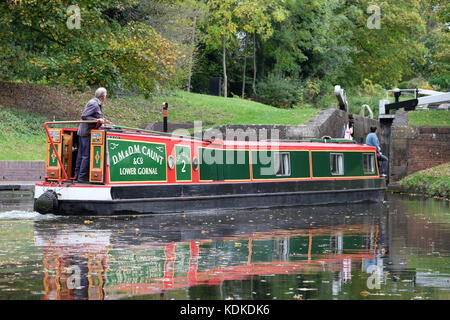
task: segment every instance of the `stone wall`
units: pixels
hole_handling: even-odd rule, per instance
[[[364,144],[367,135],[370,131],[370,127],[374,126],[378,128],[380,128],[380,124],[378,120],[372,119],[358,115],[352,115],[353,119],[353,136],[356,141],[361,144]],[[379,130],[377,130],[378,137],[381,142],[379,131]]]
[[[45,175],[45,161],[0,161],[0,181],[39,181],[43,179]]]
[[[320,138],[324,136],[329,136],[333,138],[340,138],[342,133],[342,127],[352,121],[354,125],[353,130],[355,140],[360,143],[364,142],[370,126],[379,126],[379,121],[358,115],[350,115],[344,111],[333,108],[321,110],[318,115],[305,124],[299,125],[225,125],[206,130],[203,134],[205,138],[219,138],[225,140],[251,140],[249,141],[272,139],[282,139],[297,140],[315,138]]]
[[[397,126],[393,125],[391,129],[391,138],[389,164],[390,168],[390,179],[397,181],[408,175],[418,171],[439,165],[450,161],[450,127],[419,127]]]

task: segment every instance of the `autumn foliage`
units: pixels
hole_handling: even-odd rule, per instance
[[[176,44],[163,38],[149,26],[126,15],[137,4],[133,0],[115,0],[99,1],[87,0],[77,1],[75,8],[70,1],[51,0],[47,1],[23,0],[0,2],[0,48],[0,78],[7,81],[17,80],[64,86],[83,90],[87,85],[105,86],[112,92],[116,90],[132,90],[147,94],[171,81],[175,73],[175,63],[181,56]]]

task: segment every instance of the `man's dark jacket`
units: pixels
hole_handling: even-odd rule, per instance
[[[99,99],[97,98],[92,98],[86,105],[82,113],[81,118],[83,120],[96,120],[104,117],[103,116],[103,115],[101,103]],[[91,123],[81,123],[78,128],[78,135],[81,136],[89,136],[92,129],[96,128],[96,124],[95,123],[89,124]]]

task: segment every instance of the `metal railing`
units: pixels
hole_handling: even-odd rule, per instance
[[[44,124],[44,128],[46,132],[48,138],[51,144],[53,150],[57,158],[58,164],[60,165],[64,175],[64,179],[60,178],[58,180],[59,183],[69,180],[68,176],[63,164],[60,156],[59,155],[53,142],[53,140],[48,129],[49,124],[50,125],[59,124],[70,124],[91,123],[98,123],[98,121],[86,120],[82,120],[78,121],[59,121],[45,122]]]

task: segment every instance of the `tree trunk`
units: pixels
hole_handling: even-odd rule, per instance
[[[195,50],[195,37],[197,22],[197,18],[198,17],[194,16],[193,24],[192,37],[192,43],[191,41],[192,49],[192,54],[190,58],[189,65],[188,77],[187,92],[190,92],[191,86],[191,82],[192,72],[193,62]]]
[[[256,96],[256,77],[257,73],[256,60],[256,32],[254,32],[253,35],[253,70],[254,68],[253,76],[253,80],[252,87],[254,96]]]
[[[246,76],[246,72],[247,54],[247,37],[246,35],[244,42],[245,49],[244,50],[244,61],[243,68],[242,85],[242,94],[241,96],[243,100],[245,98],[245,94]]]
[[[223,60],[223,89],[224,97],[227,97],[227,79],[226,60],[226,47],[225,36],[223,36],[222,38],[223,52],[222,50],[223,57],[222,62]]]

